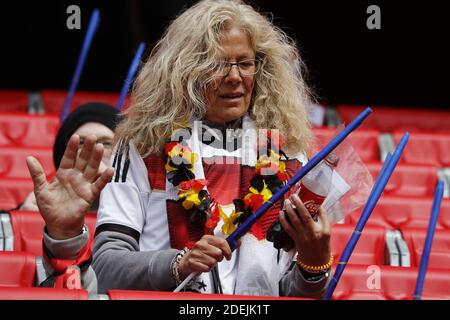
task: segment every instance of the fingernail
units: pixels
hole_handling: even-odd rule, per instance
[[[284,203],[284,207],[285,206],[291,205],[291,201],[289,199],[285,199]]]

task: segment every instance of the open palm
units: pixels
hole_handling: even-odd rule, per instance
[[[33,181],[36,200],[40,212],[46,224],[47,231],[53,239],[67,239],[80,234],[84,223],[84,216],[99,195],[104,186],[110,181],[114,172],[111,167],[98,174],[104,150],[102,144],[96,144],[96,135],[91,135],[86,138],[81,152],[78,154],[80,139],[78,135],[73,135],[69,141],[54,179],[48,183],[44,171],[38,160],[33,157],[27,157],[27,164]]]

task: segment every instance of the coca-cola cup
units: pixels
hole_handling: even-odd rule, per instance
[[[294,186],[292,194],[297,194],[316,223],[317,221],[317,212],[325,200],[331,188],[332,177],[334,168],[337,166],[339,159],[335,154],[332,153],[327,156],[327,158],[315,167],[295,186]],[[269,230],[267,238],[270,241],[274,242],[274,247],[278,249],[290,250],[294,244],[291,238],[290,238],[282,227],[279,221],[278,221],[273,224]],[[283,209],[286,220],[291,224],[289,217]]]

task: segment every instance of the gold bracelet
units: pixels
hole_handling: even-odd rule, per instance
[[[333,255],[330,255],[330,258],[327,264],[316,266],[307,265],[300,261],[299,257],[297,255],[297,263],[300,268],[307,272],[322,272],[326,271],[331,268],[331,267],[333,263],[334,259]]]

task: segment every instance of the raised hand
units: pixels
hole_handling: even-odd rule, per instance
[[[43,168],[37,159],[31,156],[27,158],[28,168],[33,181],[37,205],[42,216],[45,221],[48,234],[55,239],[67,239],[81,234],[84,223],[84,215],[99,196],[101,191],[111,179],[114,172],[114,168],[108,168],[100,173],[99,171],[104,150],[103,144],[96,144],[96,135],[90,135],[86,138],[81,152],[77,154],[81,138],[77,135],[73,135],[69,141],[54,179],[48,183]]]

